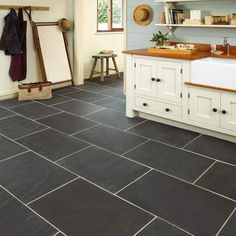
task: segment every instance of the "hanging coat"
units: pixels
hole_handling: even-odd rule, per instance
[[[9,73],[13,81],[21,81],[25,79],[27,74],[27,42],[26,38],[27,28],[27,21],[24,21],[23,16],[23,10],[21,9],[19,9],[18,18],[19,25],[20,27],[19,36],[21,44],[21,53],[19,54],[12,55],[11,59],[11,63]]]
[[[22,42],[21,44],[19,33],[20,35],[20,26],[16,11],[13,9],[11,9],[10,13],[4,18],[5,22],[5,24],[2,35],[0,41],[0,50],[4,50],[6,55],[12,55],[21,53],[22,49],[21,48]]]

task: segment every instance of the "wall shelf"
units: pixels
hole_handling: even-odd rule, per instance
[[[14,5],[0,5],[0,10],[10,10],[12,9],[19,10],[19,8],[30,8],[34,11],[49,11],[50,9],[50,7],[44,6],[30,6]]]
[[[206,0],[157,0],[154,2],[159,3],[171,3],[186,2],[206,2]],[[223,0],[207,0],[207,2],[214,2],[221,1]],[[236,0],[226,0],[228,1],[232,1],[232,2]]]
[[[186,27],[201,28],[236,28],[236,25],[192,25],[176,24],[155,24],[156,26],[167,27]]]

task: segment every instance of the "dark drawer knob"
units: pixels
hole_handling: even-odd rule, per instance
[[[225,114],[223,115],[227,114],[227,111],[226,110],[222,110],[222,114]]]
[[[157,80],[155,78],[151,78],[152,82],[153,81]]]
[[[213,108],[213,112],[217,112],[218,110],[215,108]]]
[[[168,108],[165,109],[166,112],[170,112],[170,109]]]
[[[161,82],[161,79],[156,79],[157,82]]]
[[[143,103],[143,106],[146,107],[149,105],[147,103]]]

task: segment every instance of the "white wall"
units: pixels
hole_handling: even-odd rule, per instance
[[[0,5],[7,5],[12,4],[10,5],[47,6],[51,7],[49,12],[45,11],[37,11],[33,12],[33,21],[49,22],[53,22],[57,21],[61,18],[65,17],[73,21],[73,0],[9,0],[0,0]],[[17,82],[12,82],[8,74],[10,63],[10,56],[5,56],[3,51],[0,51],[0,99],[7,97],[17,91]],[[24,80],[24,82],[34,82],[39,80],[38,65],[37,67],[36,56],[34,49],[32,38],[32,33],[30,24],[28,24],[28,33],[27,31],[28,37],[28,67],[27,80]],[[0,10],[0,33],[1,35],[4,25],[4,20],[3,18],[7,15],[9,11]],[[69,34],[70,42],[70,46],[72,49],[73,43],[72,38],[73,34],[71,33]]]
[[[80,43],[78,46],[78,50],[76,50],[78,54],[78,63],[80,63],[80,66],[78,65],[79,68],[83,67],[84,73],[84,78],[88,78],[91,70],[92,64],[92,55],[95,54],[104,49],[109,49],[113,50],[118,54],[117,63],[120,71],[124,70],[123,69],[123,57],[122,52],[125,47],[125,37],[124,33],[96,33],[97,23],[97,0],[78,0],[78,6],[76,7],[80,7],[83,9],[80,9],[81,14],[78,14],[78,17],[75,17],[76,21],[75,24],[78,24],[78,32],[78,36]],[[84,25],[81,28],[80,25]],[[79,55],[81,52],[81,56]],[[77,9],[74,10],[77,11]]]

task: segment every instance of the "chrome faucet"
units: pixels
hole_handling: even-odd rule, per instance
[[[228,37],[224,37],[223,46],[223,47],[227,47],[227,56],[230,56],[230,45],[228,41]]]

